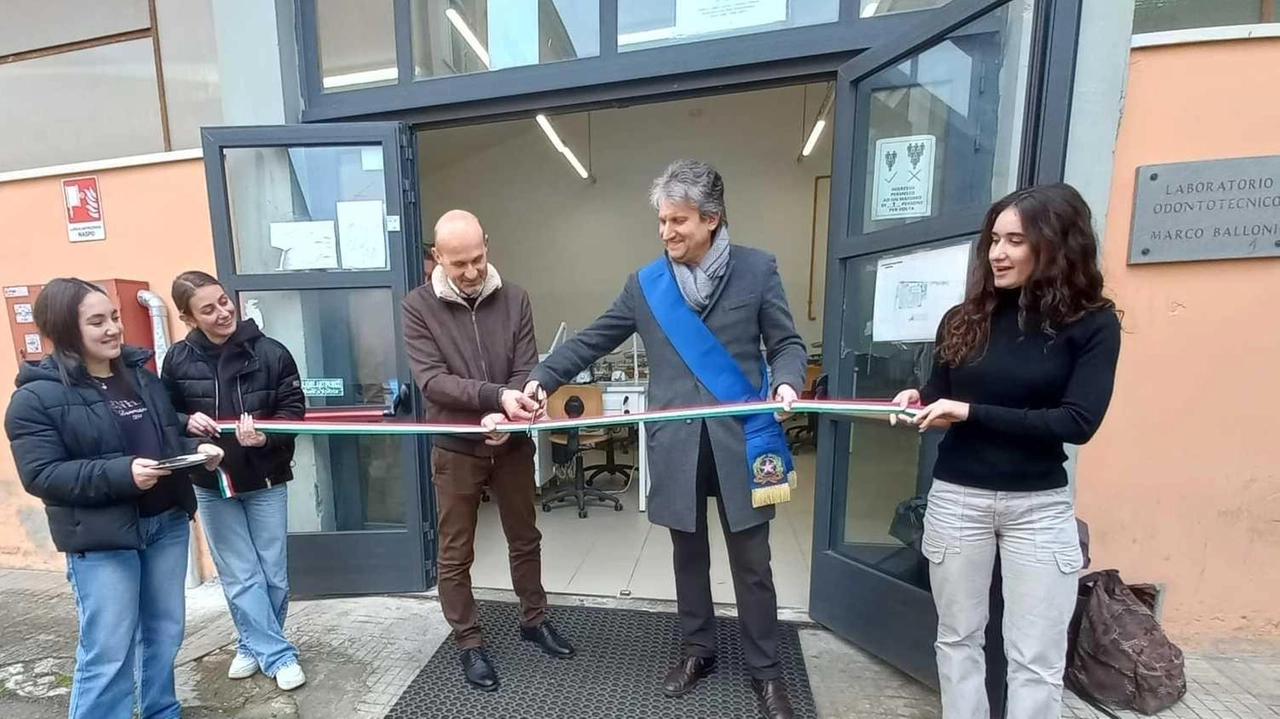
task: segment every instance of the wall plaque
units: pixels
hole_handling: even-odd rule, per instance
[[[1137,264],[1280,256],[1280,156],[1257,157],[1199,161],[1143,166],[1138,168],[1129,251],[1129,264]]]

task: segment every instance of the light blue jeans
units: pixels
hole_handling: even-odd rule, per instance
[[[930,563],[930,579],[939,618],[936,651],[944,719],[987,719],[990,715],[985,683],[984,633],[989,614],[989,594],[997,548],[1001,559],[1004,606],[1003,634],[1008,666],[1007,716],[1011,719],[1037,719],[1061,716],[1068,627],[1076,603],[1077,575],[1083,563],[1071,490],[1066,487],[1044,491],[1002,492],[973,488],[935,480],[928,497],[922,548]]]
[[[69,581],[76,600],[79,623],[79,635],[68,716],[72,719],[100,719],[132,716],[136,699],[140,719],[176,719],[182,713],[175,694],[174,663],[184,636],[185,620],[184,583],[188,557],[189,519],[183,510],[177,509],[139,520],[143,550],[94,551],[67,555]]]
[[[283,635],[288,606],[287,545],[287,486],[277,486],[224,498],[216,491],[196,486],[200,518],[238,635],[238,652],[255,658],[261,670],[268,676],[274,676],[283,667],[297,663],[297,650]]]

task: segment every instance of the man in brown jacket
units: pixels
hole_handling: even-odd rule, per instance
[[[520,391],[538,360],[530,300],[524,290],[503,280],[487,260],[487,239],[476,216],[459,209],[444,214],[436,224],[433,254],[437,263],[427,283],[411,292],[402,304],[405,342],[414,378],[424,395],[429,421],[477,425],[489,415],[504,415],[529,420],[539,405]],[[521,603],[520,635],[554,657],[571,657],[575,651],[546,618],[546,595],[541,582],[540,536],[535,517],[534,445],[528,436],[497,433],[486,436],[438,436],[433,440],[432,475],[438,509],[439,551],[439,596],[459,649],[466,679],[481,690],[495,691],[499,680],[485,651],[470,578],[480,496],[486,484],[495,499],[508,543],[513,587]]]

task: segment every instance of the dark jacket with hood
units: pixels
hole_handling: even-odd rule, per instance
[[[253,320],[242,320],[231,337],[222,346],[211,342],[201,330],[193,329],[185,339],[173,344],[166,356],[161,376],[184,427],[190,414],[201,413],[221,422],[234,422],[245,412],[257,419],[302,420],[305,413],[305,400],[296,362],[284,345],[266,336]],[[233,434],[223,434],[214,442],[226,452],[221,465],[236,494],[268,488],[291,480],[295,440],[293,435],[268,433],[265,447],[243,448]],[[216,474],[204,473],[195,477],[197,486],[219,490]]]
[[[6,414],[5,428],[25,491],[43,500],[54,545],[60,552],[73,553],[114,550],[137,550],[143,548],[139,527],[139,498],[145,493],[134,484],[131,465],[135,457],[128,455],[125,439],[104,392],[92,382],[83,364],[67,369],[68,383],[64,384],[58,361],[48,356],[37,365],[22,364]],[[149,421],[156,423],[166,457],[195,452],[199,442],[185,437],[176,414],[159,379],[143,366],[153,356],[149,350],[125,345],[121,357],[141,401],[147,406]],[[195,514],[195,496],[183,475],[209,475],[206,470],[177,471],[158,480],[166,484],[188,515]]]

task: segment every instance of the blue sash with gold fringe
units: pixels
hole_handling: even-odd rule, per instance
[[[766,399],[769,384],[763,378],[758,391],[745,376],[736,361],[685,301],[664,254],[638,272],[639,283],[651,312],[685,364],[707,390],[722,403],[740,403]],[[759,507],[789,501],[791,488],[795,482],[795,468],[783,428],[770,411],[738,417],[743,426],[753,507]]]

